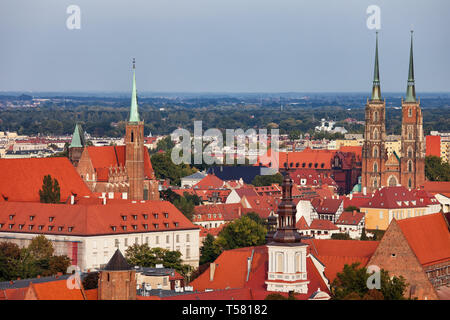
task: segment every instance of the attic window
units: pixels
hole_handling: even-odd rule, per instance
[[[122,226],[122,228],[125,232],[127,230],[127,226]]]
[[[137,220],[137,215],[134,215],[132,216],[134,220]]]
[[[116,231],[116,226],[111,226],[112,230],[115,231]]]
[[[0,228],[2,228],[4,224],[2,223],[0,223]]]
[[[19,224],[19,229],[22,230],[24,225],[25,224]]]
[[[137,225],[132,225],[133,229],[136,230],[137,230]]]
[[[15,215],[9,215],[9,219],[12,220],[13,220],[13,219]]]
[[[393,253],[392,252],[391,257],[395,257],[394,258],[397,256],[395,255],[397,254]]]
[[[143,224],[144,229],[148,230],[146,229],[148,229],[148,224]]]
[[[167,218],[168,218],[168,213],[166,212],[164,212],[164,217]]]
[[[53,227],[54,226],[48,226],[48,230],[51,231],[52,231]]]
[[[156,224],[153,224],[156,230],[157,229],[159,228],[159,224],[155,223]]]
[[[123,221],[126,221],[127,218],[126,215],[122,215],[121,218],[122,216]]]
[[[148,215],[147,214],[143,214],[143,218],[146,219],[148,219]]]
[[[158,217],[158,213],[153,213],[155,219],[159,218]]]
[[[32,220],[33,222],[34,217],[35,216],[31,216],[29,217],[31,222]]]
[[[74,227],[68,227],[68,231],[71,232],[72,232],[73,228]]]
[[[169,228],[169,223],[164,223],[165,227],[168,228]]]
[[[31,231],[33,229],[33,225],[29,225],[28,229]]]
[[[15,224],[9,224],[9,229],[12,229],[14,225]]]
[[[60,225],[58,228],[58,231],[62,231],[63,229],[62,225],[61,227]]]
[[[43,225],[39,225],[38,228],[40,230],[42,230],[44,226]]]
[[[49,217],[49,222],[53,222],[54,218],[55,217]]]
[[[177,227],[179,226],[179,223],[178,222],[174,222],[174,226]]]

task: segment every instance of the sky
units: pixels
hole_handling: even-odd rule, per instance
[[[381,87],[383,92],[402,92],[406,90],[409,57],[410,29],[414,28],[414,60],[417,92],[450,92],[450,35],[450,0],[398,0],[394,1],[336,0],[129,0],[0,0],[0,91],[105,92],[126,92],[131,90],[132,58],[136,58],[136,79],[139,92],[370,92],[373,75],[375,40],[375,30],[367,28],[367,19],[372,15],[365,12],[370,5],[377,5],[380,9],[379,52]],[[80,29],[67,29],[66,20],[72,16],[65,11],[69,5],[77,5],[80,9]]]

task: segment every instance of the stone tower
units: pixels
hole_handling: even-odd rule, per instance
[[[82,129],[80,124],[76,124],[75,127],[71,143],[68,148],[68,155],[69,159],[74,166],[77,167],[82,154],[86,145],[86,143],[83,130]]]
[[[117,249],[105,268],[100,271],[98,283],[98,300],[136,300],[136,277],[135,272],[123,256],[119,249]]]
[[[402,100],[402,120],[401,143],[401,175],[400,179],[402,185],[408,188],[416,188],[422,185],[425,181],[425,147],[423,129],[423,118],[420,106],[420,100],[416,99],[414,74],[413,53],[413,33],[411,30],[411,37],[410,56],[408,77],[406,98]]]
[[[144,153],[146,149],[144,145],[144,122],[140,120],[137,101],[137,94],[135,76],[135,62],[133,58],[133,79],[131,103],[129,118],[126,127],[125,146],[126,144],[126,156],[125,165],[128,175],[129,189],[128,198],[132,200],[144,200]]]
[[[365,111],[365,126],[364,141],[362,155],[362,188],[366,188],[367,192],[371,192],[380,187],[384,182],[386,153],[385,142],[386,135],[385,126],[385,101],[381,96],[379,69],[378,54],[378,31],[376,37],[375,59],[373,85],[371,98],[367,101]]]

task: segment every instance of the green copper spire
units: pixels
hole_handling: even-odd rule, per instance
[[[413,31],[411,31],[411,36],[410,57],[409,68],[408,79],[406,97],[405,101],[408,102],[416,102],[415,87],[414,73],[413,56]]]
[[[376,33],[376,43],[374,73],[373,86],[371,100],[374,101],[380,101],[381,99],[380,79],[379,72],[378,51],[378,30]]]
[[[137,98],[136,82],[135,77],[135,60],[133,57],[133,80],[132,91],[131,104],[130,111],[129,122],[139,122],[140,120],[138,109]]]
[[[71,143],[69,147],[71,148],[76,147],[84,147],[85,145],[85,143],[84,134],[80,124],[76,124],[75,127]]]

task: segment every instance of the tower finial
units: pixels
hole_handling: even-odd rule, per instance
[[[379,71],[378,50],[378,31],[376,31],[376,43],[375,56],[374,71],[373,86],[371,100],[374,101],[381,101],[381,97],[380,80]]]
[[[415,87],[414,73],[413,54],[413,30],[411,30],[411,37],[410,54],[409,69],[408,76],[407,89],[405,102],[416,102]]]

